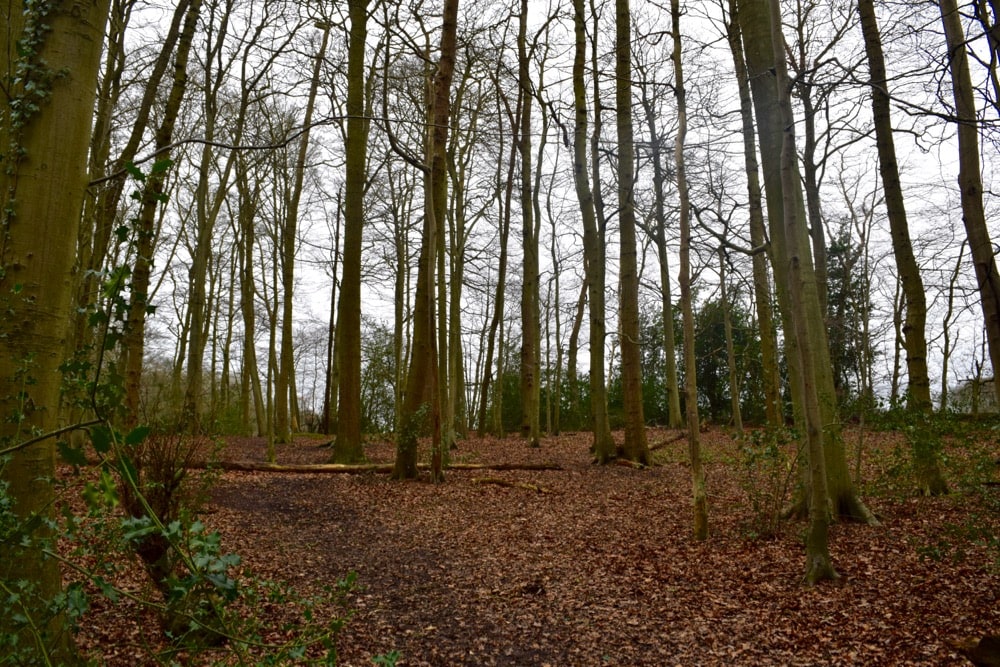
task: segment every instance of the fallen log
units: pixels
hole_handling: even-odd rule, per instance
[[[393,464],[385,463],[353,464],[284,464],[248,461],[219,461],[208,464],[204,462],[192,463],[189,467],[198,469],[211,468],[229,471],[293,473],[337,473],[348,474],[375,473],[388,474],[393,470]],[[549,470],[563,470],[560,465],[552,463],[505,463],[489,464],[467,463],[455,463],[447,466],[446,470],[542,471]],[[431,467],[427,464],[419,464],[418,469],[427,470]]]
[[[668,445],[686,438],[688,434],[685,430],[668,438],[648,446],[650,451],[656,451],[663,448]]]

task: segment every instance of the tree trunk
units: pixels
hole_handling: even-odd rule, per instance
[[[540,446],[540,369],[539,274],[539,248],[538,231],[535,215],[532,170],[531,125],[533,93],[529,69],[529,53],[527,45],[527,26],[528,0],[521,0],[517,41],[518,45],[518,78],[520,103],[519,150],[521,163],[520,186],[522,221],[522,249],[523,253],[521,303],[520,393],[522,407],[521,437],[528,441],[530,447]]]
[[[726,265],[728,261],[724,248],[719,248],[720,269],[719,273],[720,283],[720,301],[723,317],[729,375],[729,383],[732,420],[732,425],[737,439],[742,440],[744,433],[740,398],[741,388],[739,380],[738,367],[735,350],[731,312],[728,294]]]
[[[487,342],[487,350],[480,390],[480,403],[478,432],[482,434],[490,430],[496,435],[501,435],[501,428],[495,424],[488,410],[491,383],[497,388],[502,387],[503,351],[501,323],[504,317],[509,232],[511,221],[511,209],[513,181],[518,149],[517,142],[512,142],[507,163],[506,179],[501,179],[502,165],[498,162],[496,172],[496,181],[503,184],[502,188],[498,186],[496,197],[500,209],[499,247],[497,265],[497,279],[493,302],[493,314],[490,321]],[[512,133],[516,135],[518,124],[513,114],[508,107],[507,114],[511,121]],[[497,90],[498,106],[501,102],[506,104],[506,98]],[[498,154],[503,155],[503,136],[501,136]],[[502,396],[502,391],[496,390],[496,396]],[[499,77],[496,83],[499,89]],[[496,370],[494,375],[494,357]]]
[[[113,93],[107,98],[102,94],[99,100],[99,112],[91,149],[91,176],[98,176],[106,171],[115,174],[123,172],[126,165],[134,160],[149,127],[150,117],[161,91],[162,80],[174,58],[184,19],[191,0],[179,0],[174,8],[171,23],[164,37],[160,52],[149,71],[128,139],[109,168],[98,167],[110,152],[110,128],[113,105],[119,91],[117,84],[112,87]],[[91,342],[86,332],[87,322],[86,310],[92,301],[97,279],[108,257],[113,231],[118,225],[119,204],[126,184],[126,178],[118,177],[113,179],[99,191],[94,201],[89,202],[78,251],[82,277],[77,292],[77,302],[80,310],[75,322],[74,343],[81,350]],[[105,77],[120,78],[124,65],[125,22],[122,12],[118,11],[112,20],[122,18],[123,24],[112,28],[117,45],[109,47],[108,58],[121,58],[116,68],[105,72]]]
[[[948,47],[957,125],[959,157],[959,173],[958,178],[965,229],[979,287],[990,360],[994,371],[993,376],[995,396],[1000,397],[1000,278],[998,274],[993,247],[986,221],[983,202],[983,190],[979,159],[978,130],[974,91],[972,86],[964,33],[956,0],[940,0],[939,6]]]
[[[337,409],[337,393],[336,352],[335,341],[337,321],[337,272],[340,249],[339,243],[342,202],[338,191],[338,201],[337,212],[332,231],[333,248],[331,254],[331,262],[329,315],[327,333],[326,362],[326,371],[324,381],[324,397],[321,421],[321,431],[327,435],[336,436],[336,431],[334,414]]]
[[[748,205],[751,244],[754,250],[765,249],[766,236],[757,154],[751,95],[743,49],[742,37],[737,14],[737,0],[729,0],[730,21],[727,25],[727,35],[734,63],[739,92],[744,150],[745,170],[747,175]],[[765,417],[769,427],[776,428],[784,425],[784,410],[781,392],[780,368],[768,265],[770,252],[759,251],[754,253],[752,260],[753,285],[761,348],[761,359],[765,405]]]
[[[828,525],[830,521],[824,451],[824,426],[816,377],[814,355],[823,342],[816,332],[822,332],[823,322],[808,322],[810,316],[819,310],[819,291],[807,255],[807,238],[796,165],[797,159],[794,134],[795,120],[791,103],[791,86],[784,57],[784,43],[779,0],[770,0],[770,23],[780,121],[783,128],[780,161],[788,289],[797,351],[800,358],[801,374],[796,378],[800,385],[806,429],[806,447],[809,472],[809,525],[806,541],[806,582],[811,585],[823,580],[837,578],[829,553]]]
[[[686,116],[686,98],[682,62],[682,47],[680,35],[680,8],[678,0],[671,0],[671,16],[673,39],[672,57],[674,72],[674,90],[677,102],[678,125],[675,143],[675,168],[680,207],[679,215],[680,233],[680,272],[679,279],[683,320],[683,328],[685,375],[685,405],[692,484],[693,506],[693,534],[696,540],[707,540],[709,530],[706,485],[699,438],[700,434],[696,375],[695,329],[691,283],[691,236],[690,207],[684,150],[687,127]]]
[[[566,371],[564,384],[569,390],[568,416],[563,416],[563,424],[569,421],[571,430],[579,430],[581,421],[581,412],[578,373],[579,339],[587,304],[588,282],[584,275],[577,301],[566,354]]]
[[[123,343],[125,359],[125,426],[130,429],[140,422],[139,406],[144,358],[146,317],[150,304],[151,274],[157,236],[156,213],[164,197],[164,185],[175,124],[188,84],[187,63],[201,8],[201,0],[195,0],[190,3],[178,43],[172,84],[163,112],[163,117],[155,137],[155,147],[159,158],[152,172],[146,179],[142,195],[142,203],[136,225],[136,261],[132,270],[131,293]]]
[[[632,109],[631,40],[632,35],[629,0],[616,0],[616,40],[615,44],[616,66],[616,117],[618,144],[618,193],[620,236],[620,316],[623,394],[625,417],[625,436],[621,454],[626,459],[646,465],[651,461],[646,437],[643,410],[638,291],[639,286],[634,195],[634,149]]]
[[[259,201],[260,180],[255,178],[252,190],[245,158],[240,157],[238,161],[236,172],[236,184],[239,197],[238,214],[241,236],[237,252],[240,265],[240,305],[244,335],[243,346],[243,372],[245,377],[242,414],[245,432],[263,435],[266,431],[263,390],[261,385],[256,352],[256,295],[254,250],[256,245],[255,222]],[[254,415],[253,425],[256,429],[251,429],[250,414],[251,404]]]
[[[592,450],[598,463],[607,463],[615,457],[614,444],[609,427],[605,374],[605,259],[603,238],[598,225],[595,197],[588,178],[587,163],[588,133],[586,88],[584,79],[586,60],[586,25],[584,13],[584,0],[574,0],[575,51],[573,70],[574,105],[575,110],[573,171],[576,193],[581,209],[584,245],[586,282],[589,293],[590,395],[591,428],[593,436]],[[595,97],[595,106],[599,118],[599,99]],[[598,155],[594,152],[592,159],[597,163]],[[595,72],[594,83],[596,89],[598,77]]]
[[[297,414],[294,376],[295,370],[294,364],[293,317],[294,275],[298,222],[298,211],[304,180],[309,144],[310,130],[330,28],[329,24],[322,24],[321,44],[316,55],[302,124],[304,128],[298,142],[298,148],[293,170],[293,184],[288,198],[285,222],[280,234],[281,252],[282,296],[281,338],[279,366],[276,378],[275,399],[275,432],[278,442],[285,443],[290,442],[292,430],[297,428]]]
[[[816,365],[811,371],[816,381],[824,431],[825,470],[830,503],[838,517],[868,523],[878,523],[857,495],[847,464],[845,448],[840,430],[838,410],[827,341],[818,299],[807,298],[804,305],[810,309],[805,315],[818,344],[809,357],[803,357],[796,348],[798,337],[794,335],[793,304],[789,291],[787,242],[785,238],[783,181],[780,157],[783,144],[783,129],[774,72],[776,68],[775,55],[784,42],[780,32],[774,36],[782,41],[773,50],[769,21],[770,11],[767,0],[750,0],[740,6],[738,14],[746,57],[747,70],[757,121],[771,243],[776,290],[782,314],[788,366],[795,419],[805,429],[805,398],[801,391],[803,384],[799,376],[805,371],[798,365],[804,358]],[[803,271],[812,275],[808,233],[799,247]],[[799,189],[797,195],[791,193],[800,218],[805,221],[805,206]],[[797,159],[788,166],[797,171]],[[799,184],[798,177],[791,182]]]
[[[943,337],[942,352],[942,367],[941,392],[939,409],[942,413],[949,408],[949,392],[948,381],[950,360],[952,352],[952,344],[950,334],[951,330],[950,325],[954,310],[957,286],[962,267],[966,242],[962,242],[960,251],[950,278],[948,288],[947,309],[942,324]]]
[[[450,115],[450,93],[457,47],[457,24],[458,0],[444,0],[440,55],[433,82],[429,114],[432,126],[428,142],[429,186],[425,196],[425,217],[421,243],[414,313],[413,347],[401,420],[401,431],[397,436],[397,451],[392,476],[395,480],[417,477],[417,436],[429,426],[431,435],[431,481],[443,482],[443,455],[441,437],[441,409],[438,391],[438,368],[435,332],[434,297],[435,236],[440,228],[436,216],[444,214],[447,190],[446,156]]]
[[[905,318],[902,328],[905,348],[908,379],[907,403],[910,410],[926,416],[932,409],[927,363],[925,291],[911,243],[895,151],[884,57],[873,0],[857,0],[869,68],[873,115],[880,170],[895,260],[904,298]],[[947,492],[933,436],[925,430],[913,434],[911,438],[917,483],[922,492],[929,495],[939,495]]]
[[[0,74],[5,102],[0,114],[0,144],[4,147],[0,164],[0,304],[5,312],[0,327],[0,409],[6,417],[0,424],[0,451],[17,446],[36,433],[47,433],[56,427],[62,363],[69,334],[76,277],[75,252],[87,179],[87,155],[108,2],[103,0],[74,6],[74,11],[52,8],[41,16],[36,3],[8,3],[0,11]],[[0,580],[12,587],[27,583],[15,607],[3,606],[28,617],[28,623],[0,612],[0,648],[15,661],[78,665],[68,620],[61,612],[54,616],[48,611],[61,589],[60,563],[44,554],[52,535],[47,523],[54,515],[55,439],[47,438],[14,450],[0,472],[13,503],[12,514],[26,530],[18,544],[0,543]]]
[[[647,92],[646,87],[642,87],[642,103],[645,111],[651,146],[653,171],[653,186],[655,198],[655,215],[656,225],[651,237],[656,247],[660,271],[661,307],[665,362],[665,378],[668,408],[668,427],[679,428],[683,425],[680,406],[680,394],[677,375],[674,321],[666,235],[665,183],[666,177],[661,158],[661,140],[658,130],[654,105]]]
[[[368,123],[364,116],[365,74],[365,44],[367,37],[367,0],[351,0],[349,4],[350,30],[348,50],[347,129],[345,152],[344,241],[342,261],[343,265],[337,321],[337,342],[336,347],[338,378],[337,436],[333,448],[332,460],[337,463],[355,463],[364,458],[361,434],[361,267],[364,220],[364,192],[366,177]]]

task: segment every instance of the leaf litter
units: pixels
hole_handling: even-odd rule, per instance
[[[962,641],[1000,632],[1000,566],[997,551],[959,531],[973,516],[982,534],[1000,535],[1000,517],[979,505],[995,488],[933,500],[892,493],[866,498],[882,526],[833,525],[830,550],[841,579],[811,588],[803,586],[803,523],[785,522],[773,538],[755,538],[748,529],[750,511],[733,440],[719,429],[702,435],[707,461],[711,535],[705,543],[692,540],[690,474],[685,462],[686,442],[659,431],[650,437],[671,443],[656,452],[659,464],[647,469],[592,465],[586,432],[546,438],[536,450],[517,439],[474,438],[458,442],[452,461],[505,464],[557,464],[558,470],[490,470],[485,484],[483,470],[447,470],[444,484],[392,481],[380,473],[342,474],[253,472],[222,472],[206,511],[206,524],[222,533],[225,549],[240,554],[246,567],[262,576],[285,581],[307,595],[356,572],[357,584],[347,598],[352,613],[338,640],[339,665],[373,665],[373,657],[399,652],[397,665],[969,665],[955,647]],[[121,604],[104,603],[85,618],[79,639],[87,655],[106,665],[137,665],[162,643],[149,636],[149,619]],[[325,463],[331,454],[313,437],[278,446],[278,463]],[[264,462],[266,449],[262,438],[229,438],[221,456],[228,460]],[[395,453],[390,443],[372,442],[365,451],[372,462],[391,462]],[[274,618],[275,633],[283,622],[281,609],[261,608],[252,612]]]

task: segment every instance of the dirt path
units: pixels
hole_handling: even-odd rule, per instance
[[[665,464],[649,470],[591,466],[584,435],[547,439],[540,450],[530,450],[517,441],[472,440],[461,444],[457,460],[476,462],[522,461],[559,463],[560,471],[450,471],[445,484],[391,482],[384,476],[224,472],[213,496],[208,523],[222,531],[227,548],[240,553],[251,568],[307,590],[357,572],[359,585],[349,598],[354,614],[340,639],[341,665],[370,665],[372,657],[399,651],[399,665],[664,665],[967,664],[950,645],[958,639],[1000,632],[1000,582],[996,554],[970,543],[957,554],[932,552],[976,511],[966,499],[875,498],[869,501],[885,524],[879,528],[838,525],[832,531],[833,556],[842,581],[812,589],[802,587],[803,553],[795,523],[776,539],[753,541],[746,535],[747,503],[732,462],[733,445],[719,434],[708,435],[712,538],[701,545],[690,540],[689,480],[680,441],[659,452]],[[329,455],[309,439],[280,449],[280,463],[320,463]],[[227,458],[263,460],[261,442],[231,441]],[[374,462],[392,460],[388,445],[372,445],[367,453]],[[484,476],[537,486],[545,493],[525,487],[481,483]]]

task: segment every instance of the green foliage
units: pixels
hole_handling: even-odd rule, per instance
[[[719,299],[703,302],[695,314],[696,365],[699,399],[699,408],[703,416],[715,423],[726,424],[732,420],[731,393],[722,303]],[[732,324],[740,397],[740,409],[745,423],[761,423],[765,421],[764,415],[763,376],[761,364],[760,338],[753,315],[739,297],[739,291],[730,286],[730,317]]]
[[[783,509],[790,500],[799,452],[799,440],[793,431],[782,428],[750,431],[739,446],[739,476],[740,485],[746,495],[750,512],[745,531],[753,538],[767,538],[777,534]]]
[[[395,667],[399,659],[402,657],[400,652],[395,650],[388,653],[377,655],[372,658],[372,663],[380,667]]]
[[[119,431],[123,379],[117,370],[129,307],[125,293],[131,275],[126,268],[116,268],[101,277],[101,307],[91,306],[88,321],[94,332],[94,347],[80,352],[62,366],[66,402],[97,417],[85,424],[90,439],[61,441],[57,447],[63,459],[84,477],[65,487],[78,489],[82,504],[64,496],[57,500],[61,513],[56,520],[40,515],[20,517],[6,483],[0,480],[0,545],[5,554],[36,553],[63,562],[67,582],[57,594],[44,593],[37,584],[12,575],[0,562],[0,625],[13,632],[0,633],[0,665],[52,665],[47,647],[55,644],[50,632],[62,626],[51,621],[61,617],[76,625],[86,619],[92,595],[101,595],[112,601],[126,599],[157,611],[163,620],[162,633],[171,641],[165,651],[152,657],[159,664],[175,664],[182,652],[186,659],[209,652],[226,664],[335,664],[335,637],[348,616],[344,600],[354,583],[353,575],[317,596],[302,596],[285,584],[260,579],[241,567],[240,557],[223,551],[220,533],[211,530],[196,516],[216,475],[212,470],[193,476],[187,472],[194,464],[212,459],[212,441],[145,426]],[[156,588],[145,594],[117,583],[137,554]],[[263,601],[281,605],[283,618],[291,618],[278,643],[269,640],[268,619],[257,614]],[[23,433],[12,442],[0,442],[0,449],[17,449],[41,434]],[[6,416],[19,424],[30,406],[25,400],[19,414]],[[154,628],[147,628],[149,647],[161,644]],[[134,231],[126,228],[118,231],[119,240],[128,243]],[[30,381],[30,359],[25,362],[24,384]],[[169,165],[158,162],[152,170],[165,170]],[[80,470],[95,458],[97,467]]]
[[[396,366],[394,352],[394,334],[390,326],[376,318],[362,317],[362,358],[361,381],[362,431],[369,433],[382,434],[391,432],[395,426],[395,406]]]
[[[696,363],[699,409],[702,419],[716,423],[728,423],[732,417],[729,380],[729,361],[727,356],[722,304],[717,298],[703,303],[695,314]],[[739,382],[741,411],[744,421],[750,423],[764,423],[763,375],[761,365],[759,336],[753,316],[748,307],[739,300],[737,290],[733,290],[735,297],[730,305]],[[652,314],[645,313],[640,316],[641,356],[644,416],[648,424],[665,425],[669,421],[663,317],[657,312]],[[609,372],[608,387],[609,419],[612,428],[620,428],[624,422],[624,413],[620,366],[616,363]],[[675,348],[677,352],[678,383],[682,412],[685,399],[683,391],[684,373],[682,358],[683,350],[682,330],[679,310],[674,310]]]
[[[241,663],[274,664],[336,664],[335,637],[349,616],[345,601],[356,580],[353,574],[316,596],[303,596],[286,584],[261,579],[240,568],[241,558],[223,550],[221,534],[210,530],[177,500],[193,498],[177,484],[170,498],[156,498],[164,491],[142,474],[137,452],[150,445],[144,427],[124,435],[104,425],[92,429],[91,447],[101,462],[92,481],[76,485],[86,506],[86,516],[75,514],[65,502],[60,520],[51,523],[51,533],[45,538],[33,538],[41,518],[18,519],[5,482],[0,482],[0,541],[6,549],[41,547],[48,557],[61,560],[71,574],[63,590],[43,606],[47,611],[44,619],[28,613],[26,601],[38,593],[30,582],[0,577],[0,617],[10,622],[8,627],[27,629],[38,639],[37,645],[46,645],[49,620],[63,614],[75,625],[86,619],[92,595],[102,595],[112,601],[127,598],[160,611],[164,618],[163,630],[172,642],[163,653],[153,656],[159,664],[171,664],[180,649],[190,656],[207,651],[217,655],[222,651]],[[152,543],[165,543],[173,556],[157,587],[163,597],[144,598],[115,583],[135,552],[141,553]],[[23,665],[47,664],[35,645],[25,646],[19,634],[0,636],[0,664]],[[282,618],[289,618],[279,644],[267,641],[268,620],[256,612],[264,602],[282,607]],[[165,522],[154,504],[176,513],[180,517]],[[131,503],[134,507],[123,514],[120,510]]]
[[[853,237],[850,219],[842,219],[827,249],[827,278],[828,288],[826,317],[830,355],[838,398],[840,404],[848,404],[859,396],[866,385],[864,378],[867,371],[868,360],[875,359],[876,352],[871,339],[865,339],[863,323],[872,307],[868,290],[868,276],[858,268],[865,249]]]

